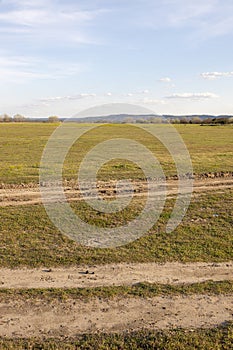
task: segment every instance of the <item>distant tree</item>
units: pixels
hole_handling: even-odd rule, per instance
[[[193,124],[201,124],[202,122],[201,118],[199,117],[193,117],[191,120]]]
[[[207,118],[203,120],[202,123],[203,124],[212,124],[213,123],[215,119],[209,118]]]
[[[123,122],[123,123],[130,124],[134,123],[134,119],[131,117],[126,117]]]
[[[150,123],[157,124],[161,124],[163,121],[164,120],[160,117],[153,117],[149,118]]]
[[[180,124],[180,119],[178,118],[170,118],[170,122],[173,124]]]
[[[59,118],[56,116],[51,116],[48,118],[48,122],[51,123],[55,123],[59,122]]]
[[[224,125],[229,123],[229,118],[225,117],[220,117],[222,118],[217,118],[213,119],[213,121],[215,124],[219,124]]]
[[[25,121],[26,118],[23,116],[19,114],[16,114],[16,116],[15,114],[13,118],[14,122],[21,122]]]
[[[180,120],[180,123],[183,124],[187,124],[188,122],[188,118],[184,117],[183,116]]]
[[[12,122],[13,118],[12,120],[12,117],[6,114],[4,114],[3,117],[3,122]]]
[[[143,118],[137,118],[136,121],[136,123],[141,124],[145,124],[149,123],[148,120],[147,120]]]

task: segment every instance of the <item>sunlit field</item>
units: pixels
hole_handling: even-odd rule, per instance
[[[1,160],[0,177],[2,183],[27,183],[31,182],[38,183],[39,170],[42,153],[49,137],[58,125],[45,123],[0,123],[0,140]],[[194,171],[196,173],[233,171],[232,156],[233,158],[233,125],[215,126],[185,125],[176,125],[175,127],[182,137],[190,153]],[[136,126],[126,125],[101,125],[82,136],[73,146],[70,150],[64,164],[63,173],[64,178],[68,179],[77,177],[78,166],[86,153],[97,144],[105,140],[122,137],[132,139],[143,144],[156,155],[161,164],[166,175],[176,175],[176,170],[171,156],[162,144],[151,135]],[[99,174],[103,179],[127,177],[132,178],[139,178],[142,176],[140,171],[128,161],[108,162]],[[80,128],[81,124],[73,124],[74,127]],[[160,127],[166,128],[166,125]]]
[[[1,327],[15,327],[14,318],[6,319],[8,310],[14,302],[17,308],[38,314],[45,306],[47,318],[51,307],[52,321],[51,331],[43,338],[43,326],[39,331],[39,336],[28,336],[28,332],[35,324],[30,324],[25,336],[0,337],[0,349],[9,349],[120,349],[204,349],[208,350],[231,349],[233,342],[233,328],[231,319],[216,326],[197,327],[184,329],[170,326],[165,329],[144,326],[138,330],[133,324],[123,332],[116,327],[113,332],[103,332],[98,330],[99,315],[94,326],[87,328],[87,332],[74,334],[70,337],[66,333],[67,323],[57,324],[54,320],[54,311],[57,319],[61,307],[61,316],[70,314],[74,306],[83,303],[90,305],[90,322],[99,302],[101,306],[101,317],[111,310],[111,303],[115,303],[115,309],[124,314],[124,321],[127,321],[128,303],[141,301],[147,303],[156,298],[167,299],[169,307],[163,305],[164,318],[172,310],[173,302],[177,298],[183,306],[186,300],[187,313],[192,318],[190,298],[202,299],[214,302],[217,308],[219,298],[231,298],[233,283],[228,271],[233,257],[233,191],[232,187],[233,157],[233,125],[214,126],[186,125],[173,125],[182,137],[191,157],[195,180],[200,186],[192,195],[191,203],[183,220],[172,233],[166,233],[166,226],[174,206],[176,194],[169,194],[159,219],[150,230],[133,242],[116,248],[98,248],[86,247],[62,234],[51,222],[40,200],[34,203],[26,203],[38,195],[40,160],[49,137],[60,124],[52,123],[0,123],[0,136],[1,163],[0,172],[1,195],[0,210],[0,270],[13,269],[27,275],[29,269],[34,269],[41,274],[42,288],[10,288],[1,276],[0,303],[5,307]],[[137,267],[141,263],[156,264],[160,267],[167,263],[174,264],[194,264],[194,272],[198,263],[206,264],[206,270],[223,264],[227,274],[220,280],[214,279],[214,275],[199,281],[193,273],[193,283],[176,283],[176,278],[160,283],[142,281],[131,284],[117,284],[105,285],[105,279],[101,286],[85,287],[53,287],[53,274],[56,269],[74,269],[77,281],[82,278],[94,283],[98,275],[98,268],[110,264],[114,266],[129,266],[134,263]],[[93,147],[106,140],[117,138],[132,139],[146,146],[160,162],[171,188],[177,186],[176,176],[177,172],[172,156],[164,146],[150,134],[136,125],[111,125],[103,124],[85,134],[70,148],[63,166],[63,179],[70,191],[79,191],[75,184],[81,161]],[[84,221],[96,227],[107,228],[124,226],[138,216],[145,203],[145,193],[135,195],[129,205],[119,212],[109,214],[93,209],[82,199],[74,198],[70,205],[74,212]],[[98,172],[98,180],[102,181],[102,187],[119,179],[131,179],[134,184],[143,184],[145,176],[140,168],[133,163],[125,160],[123,155],[121,159],[115,159],[106,163]],[[73,123],[72,128],[80,128],[84,125]],[[107,193],[103,191],[106,202],[111,199]],[[169,129],[168,125],[155,125],[159,128]],[[214,310],[208,318],[215,317]],[[114,279],[114,271],[108,278]],[[198,303],[196,307],[205,312]],[[230,305],[226,305],[226,310],[230,311]],[[20,317],[26,316],[23,310]],[[157,307],[155,301],[152,307]],[[110,191],[114,191],[114,184]],[[96,272],[91,272],[94,267]]]

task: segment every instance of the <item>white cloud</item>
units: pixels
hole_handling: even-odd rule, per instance
[[[175,93],[169,96],[166,96],[167,99],[175,99],[192,100],[203,100],[215,98],[219,97],[219,96],[213,93],[207,92],[203,92],[201,93]]]
[[[92,97],[96,97],[96,94],[90,93],[81,93],[80,95],[76,95],[76,96],[80,96],[81,98]]]
[[[76,62],[59,62],[59,59],[55,62],[52,60],[47,59],[47,60],[38,57],[26,56],[13,56],[8,53],[4,52],[0,52],[0,69],[1,83],[6,82],[24,83],[25,81],[33,79],[52,79],[63,78],[69,76],[73,76],[78,74],[86,70],[87,68],[86,66],[80,63]]]
[[[50,4],[52,0],[32,0],[34,1],[28,0],[1,0],[1,3],[4,5],[13,5],[17,7],[38,7]]]
[[[152,104],[152,105],[154,104],[159,105],[157,104],[162,104],[162,105],[166,104],[166,101],[162,100],[163,99],[148,98],[144,98],[141,102],[144,104]]]
[[[224,3],[219,0],[208,0],[198,4],[199,0],[192,3],[196,5],[196,6],[202,8],[203,12],[199,14],[197,11],[197,15],[189,24],[189,19],[187,18],[184,25],[193,27],[198,35],[199,40],[207,39],[212,37],[216,37],[231,34],[233,34],[233,5],[232,1],[224,1]],[[194,10],[194,8],[190,10]]]
[[[203,72],[205,73],[201,73],[201,77],[208,80],[213,80],[224,77],[233,77],[233,72]]]
[[[133,92],[130,92],[124,95],[125,96],[130,97],[135,96],[146,95],[150,93],[151,92],[147,89],[143,89],[145,90],[137,90]]]
[[[135,25],[138,25],[155,29],[168,28],[188,28],[187,32],[188,36],[199,40],[204,40],[210,37],[215,37],[229,34],[233,34],[233,4],[232,0],[227,0],[223,1],[219,0],[197,0],[193,1],[181,0],[170,0],[158,1],[144,0],[145,6],[141,10],[138,16],[133,19]]]
[[[60,25],[64,25],[71,22],[79,23],[89,21],[95,16],[95,12],[80,11],[64,12],[56,11],[53,15],[49,9],[29,9],[25,10],[18,10],[0,13],[0,20],[3,22],[21,26],[36,27],[42,25],[52,25],[60,23]]]
[[[70,96],[58,96],[54,97],[43,98],[40,100],[43,104],[44,101],[45,103],[48,102],[54,102],[63,101],[70,98],[68,97]]]
[[[16,56],[12,56],[3,54],[0,58],[0,70],[1,82],[7,81],[8,82],[22,82],[26,80],[31,79],[48,78],[49,76],[47,72],[40,72],[35,69],[35,67],[38,63],[37,59],[30,57]]]
[[[171,78],[167,77],[162,77],[164,78],[160,78],[159,81],[165,83],[169,83],[173,80]]]
[[[174,26],[182,26],[188,24],[188,23],[192,25],[194,21],[209,15],[211,13],[213,13],[218,2],[217,0],[205,0],[204,2],[201,0],[191,1],[187,2],[186,0],[171,0],[165,2],[168,6],[170,5],[172,7],[173,11],[168,13],[168,15],[169,23]]]
[[[104,9],[88,10],[81,9],[80,5],[76,3],[49,1],[45,2],[46,1],[31,1],[9,1],[5,10],[0,10],[0,34],[5,33],[19,37],[23,40],[33,40],[40,45],[45,45],[49,43],[54,46],[62,43],[69,44],[89,44],[98,43],[98,39],[94,39],[89,37],[84,29],[90,24],[100,15],[108,11]]]
[[[92,98],[96,97],[96,94],[92,93],[79,93],[81,94],[73,95],[61,96],[49,97],[40,99],[40,101],[44,103],[51,102],[57,102],[73,100],[78,100],[86,98]]]
[[[140,17],[144,19],[143,24],[152,27],[152,26],[156,28],[161,27],[179,27],[188,25],[191,26],[198,20],[201,18],[204,18],[214,11],[218,4],[219,0],[198,0],[194,1],[180,0],[165,0],[158,3],[150,0],[142,2],[144,3],[147,2],[141,10]],[[151,20],[146,23],[145,21],[149,19]],[[154,17],[156,13],[156,21]]]

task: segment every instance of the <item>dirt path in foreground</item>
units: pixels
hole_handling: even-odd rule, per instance
[[[6,302],[0,302],[0,337],[19,338],[32,338],[73,337],[80,333],[136,331],[145,328],[149,329],[186,328],[191,329],[213,327],[227,321],[233,321],[233,292],[232,295],[225,295],[211,296],[207,295],[177,296],[158,296],[151,298],[124,298],[120,297],[112,299],[94,298],[88,301],[68,299],[62,302],[58,299],[48,300],[41,298],[22,298],[16,297]],[[217,263],[195,263],[183,264],[175,262],[163,264],[150,263],[142,264],[117,264],[66,268],[38,269],[0,269],[0,288],[20,289],[35,288],[69,288],[126,285],[131,285],[142,282],[169,284],[190,283],[209,281],[233,280],[233,262]],[[26,189],[0,189],[0,206],[25,205],[41,203],[39,188]],[[196,181],[194,185],[194,195],[233,188],[233,178]],[[77,190],[67,188],[66,193],[69,200],[80,200],[80,195]],[[168,196],[177,195],[177,181],[169,181],[168,186]],[[146,186],[142,183],[136,183],[135,195],[142,196],[146,194]],[[110,186],[100,191],[104,197],[109,198],[114,195],[114,187]],[[159,188],[154,190],[156,196],[159,192]]]
[[[8,303],[0,303],[0,337],[21,337],[25,338],[36,337],[48,338],[49,337],[67,337],[74,336],[81,333],[106,332],[118,332],[139,330],[145,328],[149,329],[184,328],[206,328],[213,327],[222,323],[233,320],[233,295],[221,296],[195,295],[191,296],[158,297],[148,298],[120,298],[107,300],[98,298],[87,301],[69,299],[65,301],[54,300],[49,302],[43,299],[25,300],[13,300]]]
[[[229,280],[233,280],[233,262],[220,263],[216,264],[208,263],[195,263],[183,264],[176,262],[162,264],[152,263],[134,264],[136,263],[124,264],[114,264],[106,265],[65,268],[43,269],[0,269],[0,288],[69,288],[92,287],[120,285],[132,285],[136,283],[143,282],[169,284],[192,283],[202,282],[210,280],[216,281]]]
[[[8,188],[4,189],[0,189],[0,207],[23,205],[29,205],[38,204],[42,202],[39,188]],[[233,177],[227,177],[225,178],[217,178],[213,179],[197,180],[194,182],[193,193],[196,194],[204,193],[210,191],[222,190],[229,189],[233,188]],[[115,195],[115,186],[111,183],[101,183],[99,186],[99,191],[101,195],[105,198],[113,198]],[[83,198],[81,196],[79,190],[69,187],[65,189],[65,193],[68,201],[77,201],[81,199],[85,199],[85,193]],[[134,196],[143,196],[147,194],[147,186],[145,182],[133,182],[134,190]],[[169,180],[167,183],[167,196],[169,197],[177,195],[177,180]],[[160,187],[155,185],[154,192],[154,196],[158,195],[162,193]],[[54,199],[54,193],[53,196]]]

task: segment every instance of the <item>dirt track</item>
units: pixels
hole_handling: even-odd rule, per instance
[[[213,327],[222,323],[233,320],[233,291],[231,295],[224,295],[212,296],[208,295],[176,296],[170,297],[158,296],[151,298],[125,298],[121,297],[110,299],[95,298],[87,301],[68,299],[62,302],[57,299],[51,301],[41,298],[34,298],[16,297],[10,301],[0,302],[0,337],[24,338],[35,337],[43,338],[54,337],[74,337],[79,333],[108,332],[118,332],[145,329],[187,328]],[[172,284],[190,283],[201,282],[210,280],[214,281],[233,280],[233,262],[217,263],[197,263],[183,264],[176,262],[175,263],[157,264],[153,263],[143,264],[119,264],[65,268],[23,269],[0,269],[0,288],[20,289],[35,288],[72,288],[123,285],[131,285],[141,282]],[[39,188],[26,188],[0,188],[0,206],[27,205],[41,203]],[[233,188],[233,177],[196,180],[194,184],[194,196],[211,191],[220,191]],[[105,197],[110,198],[114,196],[115,187],[110,184],[105,185],[99,189],[101,194]],[[66,195],[69,201],[80,200],[80,192],[71,187],[66,189]],[[135,196],[144,196],[147,192],[146,183],[138,182],[135,186]],[[167,187],[167,196],[173,196],[177,194],[177,181],[169,180]],[[155,196],[161,192],[158,187],[155,191]]]
[[[51,337],[73,337],[79,333],[110,332],[135,331],[143,328],[152,329],[158,329],[175,328],[179,327],[192,329],[201,327],[206,328],[213,327],[217,325],[233,319],[233,296],[220,296],[195,295],[191,296],[158,297],[150,298],[118,298],[108,300],[99,298],[92,299],[89,301],[75,300],[69,299],[64,301],[54,300],[49,302],[42,299],[28,300],[13,300],[8,303],[0,302],[0,337],[21,337],[25,338],[34,337],[44,338]]]
[[[34,188],[26,187],[24,188],[4,188],[0,189],[0,206],[4,207],[6,206],[29,205],[37,204],[42,202],[39,188]],[[194,182],[193,191],[194,195],[211,191],[219,191],[224,190],[229,188],[233,188],[233,177],[227,177],[225,178],[217,178],[213,179],[197,180]],[[101,195],[106,198],[111,198],[115,197],[115,186],[111,183],[107,183],[105,184],[100,184],[99,189]],[[81,199],[85,199],[85,196],[81,197],[79,190],[77,190],[71,187],[65,187],[65,193],[68,201],[77,201]],[[145,182],[134,182],[134,197],[147,195],[147,186]],[[177,195],[177,180],[169,180],[167,183],[167,196],[170,197]],[[155,196],[161,194],[162,192],[160,188],[155,186],[154,193]]]
[[[61,301],[58,299],[48,300],[41,298],[19,296],[7,301],[1,300],[0,305],[0,337],[19,337],[27,338],[32,337],[44,338],[51,337],[73,337],[78,334],[98,332],[121,332],[126,330],[131,331],[139,330],[144,328],[148,329],[187,328],[192,329],[213,327],[222,323],[233,320],[233,295],[212,295],[172,296],[158,296],[151,298],[131,297],[116,297],[112,299],[102,298],[93,298],[89,300],[69,299]],[[61,269],[17,269],[13,270],[7,269],[0,269],[0,280],[2,288],[57,288],[86,287],[120,285],[132,285],[142,281],[175,284],[200,282],[210,280],[217,281],[233,279],[233,262],[217,264],[198,263],[188,264],[175,263],[157,264],[124,264],[77,268]]]
[[[211,280],[215,281],[228,280],[233,280],[233,262],[220,263],[216,264],[206,263],[196,263],[182,264],[177,262],[161,264],[153,263],[137,264],[133,263],[127,264],[117,264],[94,266],[90,266],[66,268],[42,269],[0,269],[0,288],[73,288],[88,287],[130,285],[140,282],[158,283],[167,284],[193,283]]]

